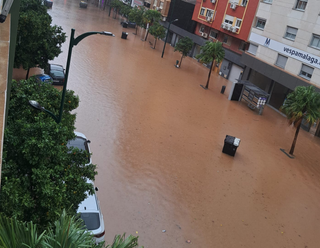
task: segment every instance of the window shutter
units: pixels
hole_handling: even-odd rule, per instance
[[[304,65],[302,65],[302,69],[301,70],[311,75],[312,75],[314,69],[311,67]]]

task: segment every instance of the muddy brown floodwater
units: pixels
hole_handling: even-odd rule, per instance
[[[86,134],[92,142],[93,162],[99,166],[96,184],[100,189],[98,193],[104,217],[107,243],[111,243],[115,234],[123,233],[139,235],[139,244],[149,248],[171,248],[193,247],[197,248],[280,247],[319,247],[320,241],[320,139],[304,131],[300,132],[295,153],[295,159],[290,159],[278,149],[283,148],[289,150],[295,130],[288,126],[285,118],[267,106],[262,117],[251,111],[244,103],[228,101],[227,96],[230,86],[229,82],[213,72],[208,91],[198,86],[206,82],[208,70],[191,58],[184,59],[180,70],[174,67],[175,61],[181,57],[168,44],[163,60],[161,56],[163,42],[159,41],[154,51],[148,42],[142,42],[139,35],[133,35],[134,29],[122,29],[119,19],[108,18],[108,10],[102,11],[90,3],[87,9],[79,9],[79,1],[54,0],[53,8],[49,12],[53,18],[53,23],[62,26],[69,37],[71,28],[75,28],[77,36],[83,32],[104,30],[114,32],[115,37],[96,35],[83,39],[73,50],[68,87],[78,94],[81,101],[77,113],[76,129]],[[241,138],[241,143],[234,158],[221,152],[226,134]],[[69,40],[63,45],[63,53],[53,62],[65,65]],[[120,39],[122,30],[128,32],[128,40]],[[226,94],[220,94],[221,85],[227,85]]]

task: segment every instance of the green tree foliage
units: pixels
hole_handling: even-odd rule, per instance
[[[144,20],[143,18],[145,10],[145,8],[144,7],[140,7],[134,6],[136,7],[132,8],[129,14],[129,20],[135,22],[136,24],[136,31],[135,35],[137,34],[137,30],[138,26],[145,28]]]
[[[208,89],[209,83],[210,78],[212,69],[214,65],[216,63],[220,63],[223,59],[225,55],[225,51],[224,50],[221,42],[215,42],[207,41],[203,47],[201,49],[201,53],[195,56],[198,60],[199,58],[201,62],[207,64],[211,63],[211,62],[215,61],[215,63],[213,63],[212,64],[208,75],[208,78],[206,86],[203,88]]]
[[[44,112],[39,112],[31,108],[28,103],[29,100],[36,100],[46,109],[58,115],[62,93],[50,85],[36,82],[33,77],[27,81],[13,82],[12,86],[8,117],[4,137],[1,189],[0,200],[0,211],[9,216],[14,216],[23,221],[31,221],[44,227],[49,223],[55,221],[62,209],[70,209],[70,213],[75,214],[78,206],[86,197],[85,191],[94,192],[92,184],[87,183],[87,179],[94,180],[96,165],[85,165],[88,161],[89,154],[76,148],[72,150],[67,148],[67,141],[74,138],[75,123],[76,115],[69,113],[78,107],[79,99],[73,92],[68,90],[66,94],[62,122],[58,124],[48,115]]]
[[[48,64],[48,60],[52,60],[62,52],[61,49],[62,43],[66,41],[66,36],[61,27],[55,25],[51,25],[52,20],[51,16],[47,12],[47,8],[43,5],[41,5],[41,1],[37,0],[22,0],[21,3],[19,21],[17,33],[17,41],[15,54],[14,67],[18,69],[21,65],[26,70],[28,70],[27,77],[28,79],[29,69],[37,66],[44,69]]]
[[[114,19],[116,19],[116,17],[119,12],[123,6],[123,3],[121,1],[117,0],[112,0],[110,4],[111,8],[113,8],[114,12]]]
[[[132,8],[131,7],[131,6],[124,4],[122,4],[122,7],[120,9],[120,14],[126,18],[128,18],[129,14],[130,13]]]
[[[19,221],[15,218],[9,218],[0,214],[0,247],[5,248],[19,248],[23,247],[42,248],[76,248],[80,247],[97,248],[107,247],[114,248],[134,248],[138,246],[138,237],[130,235],[129,237],[125,238],[125,234],[121,235],[116,235],[114,240],[111,246],[106,246],[102,243],[96,245],[91,234],[84,229],[82,220],[74,216],[67,215],[66,211],[63,211],[60,217],[49,227],[41,233],[40,232],[38,226],[32,222],[23,222]]]
[[[181,67],[181,64],[183,57],[186,57],[192,48],[193,46],[193,40],[188,37],[183,37],[183,38],[179,40],[174,49],[174,52],[177,51],[181,53],[182,54],[180,62],[179,67]]]
[[[143,15],[143,21],[145,24],[145,25],[147,28],[151,26],[154,24],[152,23],[156,23],[160,20],[161,16],[161,13],[155,10],[154,10],[148,9],[150,10],[146,10]],[[145,42],[146,40],[148,35],[148,31],[150,31],[147,29],[147,32],[145,38]]]
[[[293,155],[294,150],[303,118],[309,123],[313,123],[320,118],[320,94],[317,92],[315,92],[315,88],[312,86],[304,87],[306,86],[297,86],[295,90],[288,95],[281,109],[287,116],[289,120],[290,125],[293,123],[296,128],[294,139],[289,154]]]
[[[154,48],[155,50],[156,42],[159,39],[163,39],[165,37],[166,33],[166,29],[161,25],[157,22],[153,24],[149,29],[150,34],[154,36],[155,40],[153,49]]]

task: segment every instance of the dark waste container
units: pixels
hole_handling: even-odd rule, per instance
[[[127,28],[128,26],[128,22],[123,22],[122,26],[124,27],[122,28]]]
[[[87,2],[83,1],[80,1],[80,5],[79,3],[81,9],[82,8],[87,8],[87,4],[88,6]]]
[[[226,87],[227,86],[222,86],[221,90],[221,94],[224,94]]]
[[[124,32],[122,32],[122,34],[121,38],[123,39],[127,39],[127,37],[128,33]]]
[[[241,140],[232,136],[226,135],[226,137],[224,141],[224,146],[222,152],[231,156],[234,156],[239,145],[240,141]]]
[[[46,1],[44,2],[46,7],[51,8],[52,8],[53,2],[48,0],[44,0]]]

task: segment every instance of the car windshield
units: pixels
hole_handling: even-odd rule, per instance
[[[95,230],[99,228],[100,226],[100,221],[99,214],[97,213],[81,213],[81,218],[84,222],[84,224],[88,230]]]
[[[64,77],[64,73],[61,71],[51,71],[50,74],[54,77]]]
[[[81,150],[84,150],[88,152],[89,153],[89,151],[87,143],[85,139],[80,137],[76,137],[75,139],[68,141],[67,146],[68,148],[75,147]],[[90,163],[90,154],[89,154],[88,159],[88,163]]]
[[[63,67],[58,65],[51,65],[51,70],[53,71],[54,70],[63,71]]]

